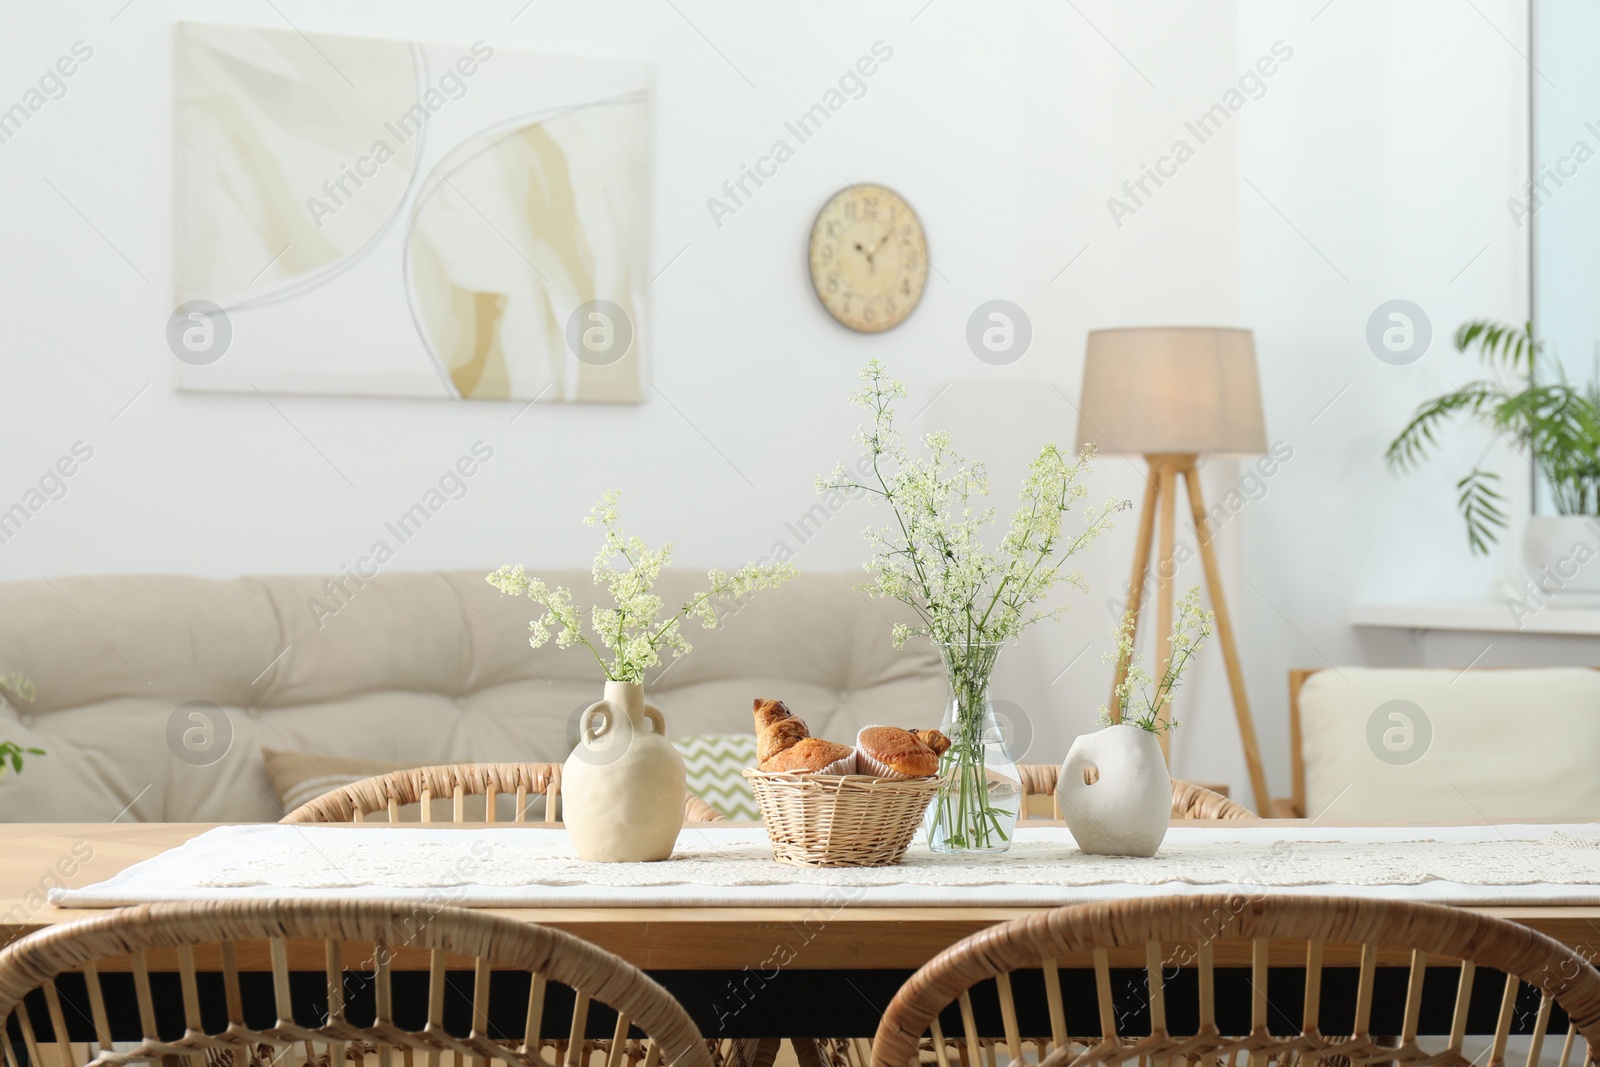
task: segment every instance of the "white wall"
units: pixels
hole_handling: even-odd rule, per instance
[[[1382,471],[1381,447],[1416,401],[1461,378],[1444,336],[1468,315],[1522,315],[1523,249],[1502,205],[1522,166],[1522,61],[1473,8],[1439,0],[1214,4],[910,2],[741,7],[704,2],[463,0],[449,5],[169,0],[108,1],[87,9],[39,5],[6,14],[0,107],[80,39],[95,55],[0,153],[0,286],[7,324],[0,413],[0,505],[8,505],[80,438],[95,455],[0,553],[0,577],[150,571],[216,574],[331,571],[354,558],[476,438],[492,443],[496,458],[393,564],[399,568],[587,563],[595,541],[579,519],[606,485],[622,488],[628,525],[651,539],[674,538],[687,565],[734,565],[788,539],[805,569],[855,568],[866,511],[855,505],[802,547],[784,527],[812,505],[811,478],[847,455],[855,413],[842,402],[861,363],[876,354],[910,382],[918,429],[944,424],[995,468],[997,503],[1007,511],[1023,460],[1047,438],[1071,441],[1084,331],[1097,326],[1174,322],[1252,325],[1257,330],[1270,431],[1295,453],[1222,533],[1244,653],[1271,776],[1287,788],[1284,669],[1366,655],[1345,619],[1352,597],[1487,582],[1495,567],[1467,559],[1451,505],[1449,469],[1401,482]],[[279,11],[298,28],[648,60],[656,65],[654,393],[636,408],[518,406],[181,394],[161,332],[173,302],[173,22],[187,18],[280,26]],[[848,180],[879,180],[902,191],[923,216],[935,268],[920,309],[890,335],[862,338],[835,325],[815,304],[804,272],[804,237],[817,206]],[[1105,700],[1110,671],[1100,660],[1131,552],[1132,515],[1083,565],[1094,591],[1061,629],[1036,632],[1009,655],[998,690],[1028,711],[1039,737],[1029,758],[1057,759]],[[715,226],[704,203],[880,39],[895,49],[862,98],[849,104],[734,216]],[[1217,137],[1119,228],[1105,204],[1280,39],[1295,52]],[[1219,666],[1208,659],[1190,684],[1176,771],[1246,791]],[[1421,302],[1435,321],[1435,349],[1411,368],[1383,365],[1364,346],[1367,314],[1394,295]],[[996,296],[1022,304],[1034,323],[1033,349],[1008,368],[979,363],[963,341],[968,314]],[[1110,457],[1097,463],[1095,496],[1138,493],[1138,466]],[[1518,7],[1506,0],[1477,5],[1513,41],[1521,40]],[[1215,498],[1239,476],[1217,463],[1205,475]]]
[[[1479,375],[1475,361],[1455,352],[1448,338],[1464,319],[1491,316],[1519,323],[1526,315],[1526,240],[1504,207],[1526,171],[1526,13],[1521,4],[1352,4],[1339,0],[1310,22],[1302,8],[1251,7],[1250,31],[1294,41],[1297,68],[1257,114],[1243,145],[1241,172],[1273,202],[1244,189],[1242,304],[1266,357],[1262,378],[1273,432],[1294,443],[1295,457],[1242,525],[1247,565],[1248,673],[1266,718],[1281,724],[1286,709],[1285,668],[1351,663],[1486,666],[1520,661],[1530,644],[1492,636],[1431,643],[1450,654],[1424,656],[1424,645],[1403,632],[1354,630],[1347,622],[1351,601],[1453,601],[1490,598],[1507,567],[1505,553],[1486,559],[1469,556],[1453,485],[1483,455],[1486,442],[1476,429],[1446,436],[1443,451],[1418,474],[1395,477],[1383,465],[1381,452],[1418,403]],[[1420,304],[1432,322],[1433,345],[1418,363],[1394,367],[1375,358],[1364,340],[1368,318],[1379,304],[1398,297]],[[1518,488],[1522,470],[1497,446],[1485,460]]]

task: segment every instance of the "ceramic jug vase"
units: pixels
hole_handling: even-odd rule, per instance
[[[643,687],[638,683],[606,682],[603,699],[589,706],[580,718],[580,742],[565,762],[561,786],[562,820],[581,859],[602,862],[629,862],[663,860],[670,856],[683,821],[686,790],[685,768],[681,756],[667,739],[662,711],[645,702]]]

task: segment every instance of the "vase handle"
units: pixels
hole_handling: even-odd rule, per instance
[[[581,742],[586,746],[591,747],[611,730],[614,720],[609,701],[602,700],[590,705],[581,715],[579,725]],[[597,716],[599,720],[598,725],[594,722]]]
[[[656,706],[646,703],[643,707],[644,718],[651,724],[652,732],[664,737],[666,733],[666,727],[663,713]]]

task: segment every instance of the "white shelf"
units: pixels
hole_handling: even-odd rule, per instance
[[[1419,604],[1366,603],[1353,605],[1350,620],[1353,626],[1398,629],[1600,636],[1600,609],[1590,607],[1576,608],[1548,606],[1530,613],[1516,612],[1504,601],[1478,601],[1474,602]]]

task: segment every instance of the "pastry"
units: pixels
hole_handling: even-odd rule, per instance
[[[817,738],[806,737],[760,764],[761,771],[808,774],[819,773],[830,773],[837,774],[850,773],[850,768],[839,769],[838,765],[854,758],[854,750],[847,746]]]
[[[753,702],[753,712],[756,730],[758,734],[766,727],[777,721],[793,718],[792,714],[782,700],[768,698],[756,698]]]
[[[909,778],[930,776],[937,772],[940,756],[949,747],[950,741],[939,732],[931,730],[918,733],[892,726],[869,726],[860,731],[857,740],[858,769],[862,772],[890,778]]]
[[[760,732],[757,739],[757,763],[762,763],[791,748],[800,741],[811,738],[805,723],[798,718],[791,717],[774,723],[771,727]]]
[[[758,698],[752,703],[757,739],[757,764],[759,770],[771,772],[849,774],[855,772],[855,753],[853,748],[811,737],[804,721],[794,716],[780,700]]]
[[[762,764],[777,754],[790,748],[799,741],[809,737],[809,731],[804,721],[792,715],[781,701],[757,701],[755,715],[757,730],[757,764]]]

